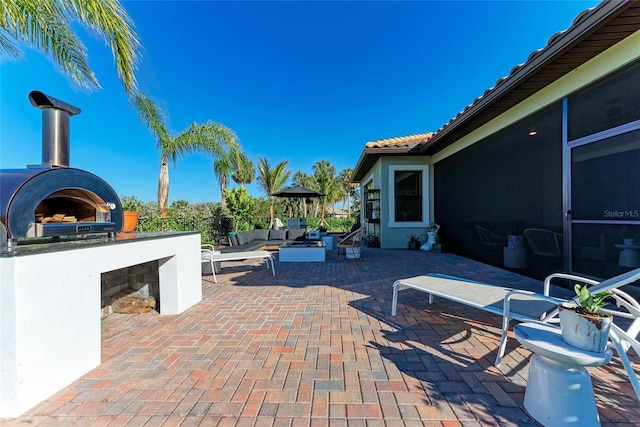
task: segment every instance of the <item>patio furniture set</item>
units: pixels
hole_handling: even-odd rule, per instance
[[[232,236],[236,239],[231,239],[231,246],[216,251],[214,246],[207,244],[201,245],[201,261],[210,268],[215,284],[217,280],[216,273],[221,269],[221,262],[240,261],[252,259],[265,259],[266,267],[271,269],[275,277],[275,256],[265,248],[278,247],[278,256],[279,262],[326,262],[326,250],[334,250],[333,236],[322,236],[309,232],[306,237],[303,230],[293,230],[253,230]],[[336,261],[340,258],[341,249],[343,249],[345,258],[351,258],[357,261],[361,256],[361,244],[365,229],[359,228],[341,237],[336,246],[337,250]],[[285,239],[285,236],[295,236],[295,240]],[[308,237],[318,237],[312,240]]]
[[[519,342],[534,353],[530,362],[529,379],[525,393],[524,405],[530,415],[545,426],[600,426],[591,378],[584,367],[605,365],[612,359],[614,349],[622,362],[638,399],[640,400],[640,383],[626,352],[631,348],[640,356],[640,344],[637,339],[640,328],[640,304],[620,288],[640,280],[640,269],[636,269],[600,282],[588,278],[562,273],[552,274],[545,279],[542,293],[538,293],[483,283],[441,274],[429,274],[398,280],[393,285],[393,292],[391,314],[396,316],[398,301],[398,292],[403,289],[411,289],[427,293],[431,304],[434,296],[449,300],[502,316],[502,334],[494,366],[499,366],[505,352],[510,320],[514,319],[523,322],[514,327],[514,335]],[[588,285],[592,294],[610,291],[617,307],[602,309],[616,318],[630,319],[630,325],[625,329],[612,322],[608,348],[602,353],[584,351],[564,342],[560,336],[560,329],[552,324],[558,323],[558,307],[568,300],[550,296],[551,284],[563,280]]]

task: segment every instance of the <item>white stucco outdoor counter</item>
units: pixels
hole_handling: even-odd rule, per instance
[[[161,315],[179,314],[202,300],[200,246],[200,234],[189,232],[168,232],[162,233],[133,233],[119,234],[114,238],[103,237],[55,243],[18,246],[9,251],[0,251],[0,417],[16,417],[66,386],[100,364],[101,360],[101,273],[153,261],[158,262]]]

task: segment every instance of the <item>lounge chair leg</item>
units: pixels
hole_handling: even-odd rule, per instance
[[[393,288],[392,304],[391,311],[391,315],[394,316],[396,315],[398,293],[398,290],[399,284],[394,283]]]
[[[498,367],[501,363],[502,358],[504,355],[506,348],[506,344],[508,335],[509,325],[509,317],[503,316],[502,328],[502,332],[498,350],[494,366]]]
[[[217,278],[215,270],[215,267],[213,261],[211,263],[213,277],[214,279],[214,283],[218,284],[217,283]]]
[[[629,377],[629,379],[636,394],[637,399],[640,400],[640,383],[636,375],[633,367],[630,361],[627,353],[627,349],[628,343],[624,342],[616,333],[616,328],[623,334],[625,333],[621,330],[614,324],[610,333],[610,337],[613,344]]]

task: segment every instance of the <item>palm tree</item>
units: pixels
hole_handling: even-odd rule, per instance
[[[215,159],[213,164],[214,172],[219,181],[221,197],[221,207],[226,209],[226,193],[228,177],[233,169],[233,164],[231,158],[231,154],[227,152]]]
[[[311,178],[305,173],[301,171],[297,171],[293,177],[293,184],[303,187],[308,188],[311,186]],[[307,199],[301,199],[303,210],[302,218],[307,217],[307,205],[306,203]]]
[[[100,88],[100,83],[88,64],[88,56],[84,45],[72,30],[72,23],[76,21],[101,36],[110,47],[115,60],[118,75],[127,93],[132,94],[136,88],[136,81],[134,71],[137,66],[139,42],[138,37],[134,30],[132,21],[118,0],[0,0],[2,10],[0,18],[0,49],[21,60],[23,56],[18,44],[24,42],[32,47],[50,55],[63,71],[79,84],[88,88]]]
[[[234,163],[233,166],[234,172],[232,176],[233,180],[242,187],[244,187],[249,184],[254,180],[255,176],[255,168],[253,162],[243,153],[238,151],[235,155],[233,159]]]
[[[272,194],[282,189],[291,174],[291,170],[285,170],[288,161],[284,160],[279,163],[272,169],[268,160],[263,157],[259,157],[258,166],[258,172],[259,174],[257,180],[259,185],[267,196],[269,201],[270,221],[268,228],[272,228],[274,223],[275,215],[275,198]]]
[[[131,100],[137,111],[139,120],[148,127],[154,137],[158,139],[157,146],[161,152],[161,164],[158,185],[158,204],[160,215],[166,218],[168,209],[169,176],[168,171],[168,164],[170,160],[174,165],[178,158],[192,152],[199,151],[209,153],[215,156],[224,156],[227,149],[233,151],[238,149],[237,139],[233,131],[218,123],[211,121],[202,124],[194,123],[173,138],[169,134],[166,117],[162,110],[147,96],[138,92]]]
[[[350,218],[351,206],[351,194],[354,186],[351,180],[351,177],[353,173],[353,168],[346,168],[340,172],[339,179],[342,185],[344,193],[343,204],[343,210],[344,208],[344,203],[346,200],[347,208],[347,217]]]
[[[340,200],[342,196],[341,193],[342,189],[341,182],[335,177],[335,167],[325,160],[322,160],[317,162],[313,165],[314,173],[313,177],[314,189],[326,195],[320,199],[320,224],[324,226],[324,220],[327,200],[333,204],[336,200]]]

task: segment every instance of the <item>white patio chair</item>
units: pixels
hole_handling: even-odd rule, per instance
[[[549,230],[536,228],[528,228],[523,232],[529,244],[529,246],[534,254],[545,257],[558,258],[563,256],[563,236],[560,234]]]

